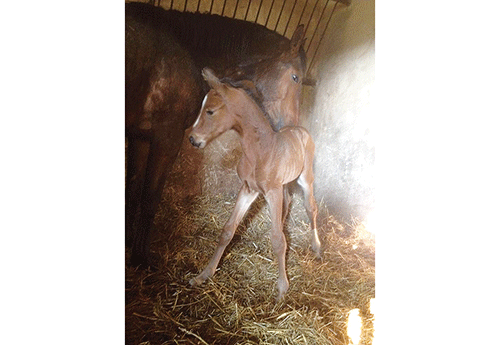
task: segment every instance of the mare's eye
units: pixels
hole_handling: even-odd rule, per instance
[[[213,111],[212,110],[208,110],[206,111],[208,115],[213,115]]]
[[[298,83],[299,81],[299,77],[297,75],[293,74],[292,73],[292,78],[294,82]]]

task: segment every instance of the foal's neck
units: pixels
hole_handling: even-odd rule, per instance
[[[254,152],[259,149],[265,149],[271,147],[272,142],[276,134],[273,130],[268,120],[260,108],[250,96],[245,93],[245,91],[238,89],[241,99],[234,111],[238,116],[239,120],[237,132],[240,134],[243,151],[250,151]]]

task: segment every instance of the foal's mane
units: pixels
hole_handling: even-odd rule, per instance
[[[252,82],[248,80],[241,80],[235,81],[229,78],[224,78],[219,81],[231,87],[238,89],[243,90],[255,104],[261,112],[271,127],[272,128],[271,124],[272,122],[268,114],[263,106],[263,101],[262,103],[263,98],[262,94],[257,90]]]
[[[248,80],[235,80],[229,77],[225,77],[219,80],[229,86],[237,89],[241,89],[245,91],[247,95],[249,95],[264,113],[265,112],[262,105],[263,97],[262,93],[256,88],[252,81]]]

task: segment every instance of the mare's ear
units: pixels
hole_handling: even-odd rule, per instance
[[[304,25],[300,24],[296,29],[291,39],[290,46],[290,54],[293,56],[297,56],[299,53],[300,47],[305,43],[305,39],[304,38],[305,32]]]
[[[215,74],[210,68],[206,67],[202,70],[202,75],[205,81],[207,81],[207,82],[211,88],[215,89],[219,89],[221,85],[221,81],[217,78]]]

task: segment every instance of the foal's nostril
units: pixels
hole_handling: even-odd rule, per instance
[[[192,135],[191,137],[190,135],[189,140],[190,142],[193,146],[198,147],[202,144],[200,143],[196,143]]]

